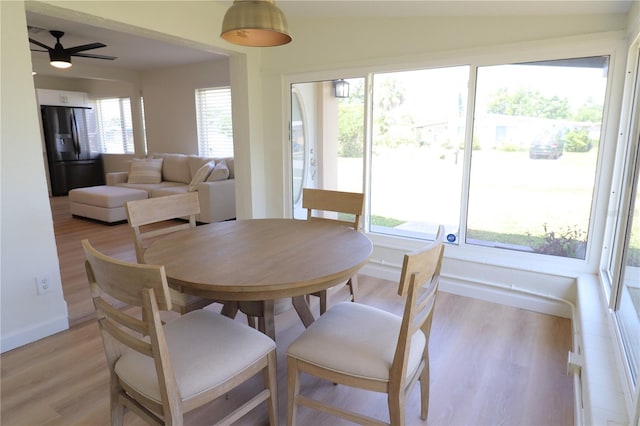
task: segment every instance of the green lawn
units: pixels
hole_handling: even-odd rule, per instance
[[[597,153],[595,149],[587,153],[565,153],[559,160],[529,159],[527,152],[473,151],[469,190],[467,236],[473,239],[527,247],[546,253],[575,257],[570,253],[576,244],[587,239],[591,210]],[[436,153],[422,147],[403,147],[376,154],[373,160],[371,205],[372,225],[395,227],[401,224],[440,223],[457,224],[460,220],[460,196],[462,185],[462,163],[450,153]],[[362,172],[361,159],[340,159],[339,181],[360,186]],[[630,251],[633,264],[640,265],[640,232],[633,232]]]

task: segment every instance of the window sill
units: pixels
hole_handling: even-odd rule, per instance
[[[582,357],[582,365],[579,382],[581,387],[575,391],[582,393],[582,406],[575,409],[582,409],[583,419],[582,424],[589,425],[610,425],[614,424],[627,425],[629,421],[625,406],[625,396],[618,372],[619,368],[614,350],[615,341],[609,330],[609,320],[605,302],[602,297],[597,276],[590,274],[584,274],[577,277],[577,310],[574,328],[574,332],[578,334],[578,348],[575,348],[576,353]]]

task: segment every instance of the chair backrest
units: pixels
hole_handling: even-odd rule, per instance
[[[440,276],[441,265],[444,253],[444,243],[445,231],[444,226],[440,225],[435,240],[423,247],[412,252],[405,254],[398,289],[398,295],[406,295],[406,299],[399,339],[390,373],[390,381],[395,381],[400,389],[404,389],[405,380],[417,380],[417,374],[407,379],[407,366],[413,337],[415,333],[423,332],[426,340],[424,350],[426,356],[422,359],[427,359],[429,337]],[[427,364],[422,368],[428,368]]]
[[[357,230],[359,229],[360,219],[362,215],[364,206],[364,194],[357,193],[327,190],[307,188],[303,188],[303,208],[307,209],[307,220],[333,220],[352,227]],[[349,215],[352,220],[339,218],[333,219],[321,216],[319,215],[325,212],[342,213]]]
[[[197,192],[189,192],[187,193],[157,197],[140,200],[130,201],[125,204],[128,221],[133,231],[137,262],[143,263],[143,256],[150,240],[155,237],[175,232],[183,229],[194,228],[196,224],[196,217],[200,212],[200,206]],[[167,222],[172,219],[185,219],[188,218],[188,223]],[[167,221],[163,227],[153,227],[147,226]]]
[[[168,408],[173,414],[182,409],[179,405],[180,397],[169,358],[159,310],[171,310],[171,301],[165,271],[163,266],[130,263],[109,257],[99,252],[85,238],[82,242],[86,258],[85,266],[109,368],[113,378],[115,364],[125,350],[131,349],[154,359],[163,404],[154,407],[155,412],[166,413]],[[141,316],[135,314],[140,311],[133,309],[124,309],[120,306],[116,307],[104,296],[105,294],[130,306],[141,307]]]

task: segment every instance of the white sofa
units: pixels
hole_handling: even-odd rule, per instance
[[[208,223],[234,219],[236,214],[235,209],[235,192],[234,163],[233,158],[213,158],[190,155],[167,153],[150,154],[146,159],[132,159],[129,172],[111,172],[106,174],[106,185],[147,191],[149,197],[157,197],[196,190],[199,196],[201,212],[198,221]],[[149,167],[156,168],[160,162],[160,180],[151,175],[157,170],[149,172]],[[145,170],[141,174],[137,172],[141,169]],[[213,164],[214,168],[207,170]]]

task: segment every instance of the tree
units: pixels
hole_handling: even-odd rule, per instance
[[[582,106],[580,106],[574,116],[575,121],[596,123],[602,121],[603,109],[602,104],[596,104],[593,99],[589,97]]]
[[[339,99],[338,129],[339,157],[359,158],[363,156],[364,148],[364,78],[349,80],[350,88],[350,94],[348,98]]]
[[[338,136],[339,144],[339,157],[354,157],[358,158],[363,156],[364,133],[364,103],[356,103],[346,102],[340,104],[339,110],[338,125],[339,132]]]
[[[570,115],[569,101],[565,98],[559,98],[558,96],[548,97],[543,96],[539,91],[522,89],[512,92],[505,88],[500,88],[488,103],[487,112],[497,114],[555,119],[568,119]]]
[[[380,85],[376,85],[375,92],[377,101],[376,108],[375,121],[377,125],[379,136],[385,136],[392,125],[396,123],[395,110],[403,104],[405,100],[405,89],[400,81],[392,77],[383,77]]]
[[[565,142],[565,149],[569,152],[588,152],[592,148],[593,144],[589,137],[587,129],[573,129],[567,131],[564,136]]]

